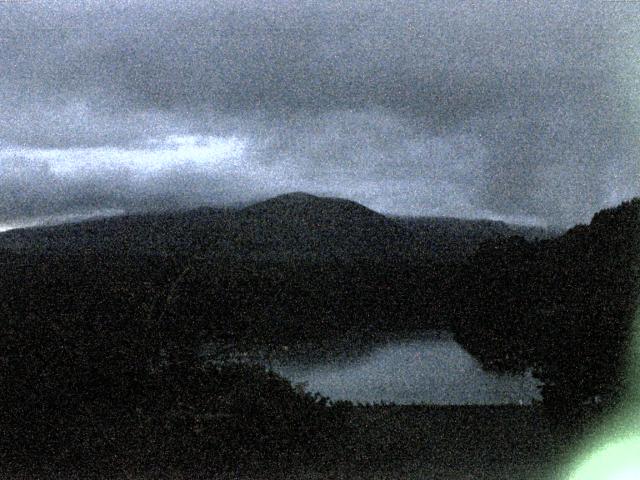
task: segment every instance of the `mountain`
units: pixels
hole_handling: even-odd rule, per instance
[[[187,253],[199,250],[198,242],[205,238],[215,239],[220,230],[221,221],[227,213],[223,210],[202,208],[196,210],[165,213],[152,213],[125,215],[60,225],[11,230],[0,235],[0,248],[27,255],[32,254],[68,254],[77,253],[146,255],[151,254],[167,255],[177,252]]]
[[[282,261],[300,260],[321,261],[332,259],[342,261],[361,258],[428,258],[442,260],[457,260],[474,251],[482,241],[518,234],[528,237],[546,234],[539,229],[510,226],[500,222],[436,218],[399,218],[387,217],[350,200],[317,196],[295,191],[241,208],[199,208],[194,210],[118,216],[70,224],[14,230],[0,234],[0,249],[24,254],[65,253],[92,253],[100,255],[195,255],[243,260]]]
[[[198,255],[258,260],[296,260],[348,259],[374,256],[381,258],[414,255],[422,250],[408,230],[395,222],[355,202],[336,198],[326,198],[300,193],[293,193],[278,196],[241,209],[222,209],[202,208],[189,211],[122,216],[72,224],[11,231],[0,236],[0,248],[25,253],[62,252],[127,253],[137,255],[160,254]]]
[[[293,193],[279,196],[239,210],[232,234],[247,246],[248,252],[257,252],[272,258],[283,256],[290,258],[332,258],[345,259],[365,257],[387,258],[392,257],[408,257],[429,253],[411,232],[396,222],[353,201],[337,198],[329,198],[300,193]]]

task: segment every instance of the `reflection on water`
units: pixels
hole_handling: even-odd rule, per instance
[[[318,392],[335,400],[348,400],[365,403],[391,402],[399,404],[423,403],[438,404],[493,404],[518,403],[529,404],[534,399],[540,399],[538,392],[539,382],[528,373],[524,375],[499,375],[484,372],[477,361],[449,336],[439,334],[415,340],[393,341],[376,347],[354,359],[339,358],[310,361],[289,358],[271,359],[271,367],[294,383],[303,383],[311,393]]]

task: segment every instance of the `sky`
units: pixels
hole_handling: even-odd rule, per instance
[[[595,211],[640,194],[640,2],[441,1],[417,2],[391,0],[313,1],[210,1],[126,0],[74,1],[0,0],[0,227],[110,212],[249,202],[292,190],[349,198],[383,213],[496,219],[525,224],[566,226],[588,222]]]

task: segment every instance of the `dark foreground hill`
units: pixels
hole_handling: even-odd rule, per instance
[[[296,194],[281,197],[240,210],[210,210],[134,216],[3,234],[0,316],[0,465],[18,478],[36,478],[31,469],[40,462],[48,479],[72,465],[85,474],[114,468],[115,475],[144,472],[155,478],[188,472],[187,478],[225,473],[235,479],[243,466],[309,465],[320,457],[320,477],[344,460],[347,475],[370,464],[372,472],[381,473],[380,459],[394,471],[402,471],[419,478],[456,478],[462,473],[478,478],[517,478],[508,465],[520,463],[527,474],[536,457],[511,457],[505,452],[538,449],[548,436],[541,412],[488,412],[414,415],[406,410],[359,413],[305,392],[272,373],[250,365],[205,363],[198,355],[205,342],[238,348],[244,341],[269,345],[336,338],[342,335],[413,331],[431,328],[452,328],[458,341],[490,369],[509,372],[531,368],[545,382],[543,400],[548,412],[580,426],[567,411],[620,394],[624,385],[624,355],[629,342],[638,275],[638,199],[596,214],[590,225],[577,227],[558,238],[531,242],[521,237],[501,237],[483,243],[462,263],[438,263],[423,250],[404,258],[404,248],[415,239],[410,229],[351,202]]]
[[[324,407],[316,404],[314,420],[327,422],[319,428],[296,431],[295,421],[288,425],[288,430],[274,431],[275,416],[262,431],[281,435],[279,441],[289,449],[274,453],[275,439],[269,439],[260,450],[253,445],[253,454],[236,448],[240,445],[251,446],[256,438],[235,438],[227,445],[216,438],[215,423],[211,418],[201,423],[201,431],[188,433],[178,445],[184,448],[189,442],[196,447],[189,451],[173,451],[161,459],[153,458],[157,444],[147,448],[147,452],[130,449],[121,457],[105,449],[81,460],[57,465],[38,461],[17,472],[7,462],[0,466],[0,475],[8,480],[19,479],[65,480],[71,478],[102,479],[186,479],[237,480],[271,479],[278,480],[368,479],[393,480],[415,479],[428,480],[565,480],[562,476],[576,442],[575,435],[557,428],[539,407],[493,406],[376,406],[358,407],[346,405]],[[290,403],[288,408],[301,408]],[[229,416],[222,421],[232,423]],[[182,457],[183,462],[170,461]],[[217,459],[223,459],[226,453],[227,463]]]
[[[635,310],[638,305],[640,278],[640,199],[636,198],[619,206],[596,213],[589,225],[579,225],[557,238],[532,243],[518,237],[485,244],[469,260],[469,264],[460,270],[449,297],[455,307],[452,316],[458,341],[489,368],[501,371],[532,368],[545,383],[543,394],[547,402],[567,406],[618,399],[628,385],[625,375],[630,355]]]

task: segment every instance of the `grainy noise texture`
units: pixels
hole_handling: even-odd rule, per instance
[[[530,224],[567,226],[589,221],[592,212],[638,194],[639,112],[637,6],[630,2],[519,2],[517,6],[498,1],[472,3],[389,1],[264,2],[169,2],[61,1],[0,2],[0,62],[4,67],[0,87],[0,222],[23,222],[52,215],[85,214],[106,209],[142,209],[243,202],[296,190],[347,197],[386,213],[480,217]]]

